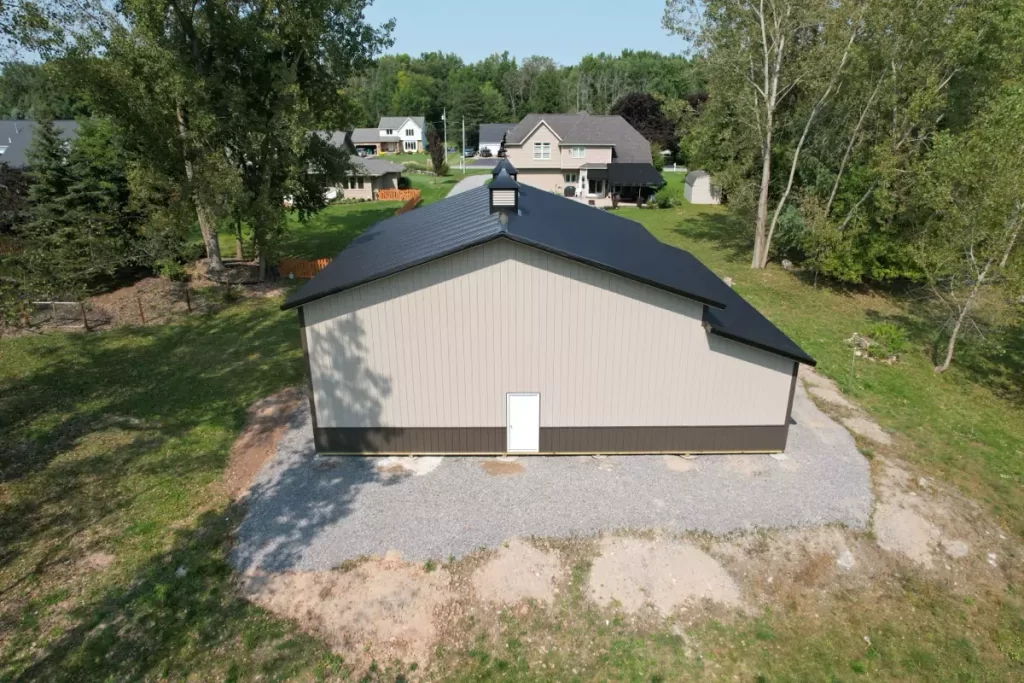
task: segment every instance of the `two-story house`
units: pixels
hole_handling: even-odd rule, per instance
[[[424,117],[393,116],[395,117],[381,117],[377,128],[357,128],[352,131],[351,140],[358,152],[368,156],[386,153],[410,153],[423,151],[426,147],[426,130]]]
[[[529,114],[509,132],[506,141],[507,158],[519,171],[518,181],[542,189],[601,205],[611,204],[610,196],[615,193],[624,201],[635,201],[639,198],[645,199],[665,183],[652,164],[650,143],[621,116],[594,115],[582,112],[574,114]]]

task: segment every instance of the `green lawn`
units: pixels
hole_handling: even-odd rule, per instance
[[[170,324],[89,333],[53,333],[0,339],[0,681],[315,680],[344,678],[346,665],[318,641],[236,597],[226,556],[240,513],[217,484],[250,402],[303,379],[295,315],[278,311],[279,300],[249,300]],[[439,678],[450,680],[699,680],[713,676],[747,681],[862,680],[1020,680],[1024,661],[1024,624],[1018,586],[969,596],[911,570],[875,578],[869,590],[842,592],[811,613],[789,605],[747,616],[700,617],[680,637],[658,622],[604,617],[582,597],[588,564],[572,565],[573,583],[551,608],[495,612],[493,628],[465,620],[458,627],[472,639],[438,649]],[[1024,534],[1022,499],[1024,439],[1020,331],[993,329],[986,345],[966,345],[947,375],[931,373],[932,323],[929,312],[899,296],[814,285],[801,273],[749,270],[747,232],[724,208],[687,206],[666,210],[621,209],[619,214],[639,220],[662,240],[691,250],[818,358],[822,368],[887,427],[902,435],[894,451],[977,498],[1019,536]],[[295,251],[313,257],[321,249],[336,251],[374,220],[370,203],[335,207],[289,235]],[[894,367],[853,360],[844,340],[874,320],[895,320],[909,329],[916,348]],[[443,197],[456,179],[414,176],[427,202]],[[686,654],[692,645],[704,653],[699,659]]]
[[[895,451],[955,485],[984,504],[1017,534],[1024,537],[1024,329],[993,327],[985,344],[977,337],[964,339],[951,370],[941,376],[934,373],[932,359],[940,317],[917,293],[905,297],[856,288],[813,286],[813,277],[805,273],[788,273],[774,264],[760,273],[749,268],[752,234],[723,207],[684,204],[673,210],[621,209],[617,213],[643,223],[658,239],[690,251],[719,275],[733,277],[736,289],[819,361],[819,369],[837,381],[841,388],[869,410],[882,426],[902,435]],[[854,358],[846,341],[855,332],[864,333],[871,323],[890,321],[906,327],[914,347],[895,367]],[[681,174],[666,174],[673,189],[683,181]]]

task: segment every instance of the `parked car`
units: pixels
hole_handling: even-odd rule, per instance
[[[476,150],[472,148],[466,148],[464,151],[464,157],[468,158],[472,158],[475,154]]]
[[[483,158],[489,158],[493,156],[491,151],[489,150],[491,149],[485,147],[485,148],[481,149],[479,153],[479,156]]]

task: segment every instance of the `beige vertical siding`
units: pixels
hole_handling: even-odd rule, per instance
[[[524,140],[521,146],[507,147],[507,159],[518,169],[549,168],[559,169],[561,164],[558,138],[546,124],[540,124],[529,137]],[[549,160],[533,159],[533,142],[549,142],[551,146],[551,155]]]
[[[585,152],[585,158],[573,158],[571,151],[572,145],[567,145],[562,146],[561,153],[561,167],[564,169],[577,169],[586,164],[609,164],[612,160],[612,146],[584,146]]]
[[[708,334],[702,327],[700,303],[507,240],[500,239],[306,305],[304,311],[318,427],[504,427],[506,392],[540,392],[542,427],[629,426],[782,425],[785,420],[794,362],[758,349]]]
[[[560,170],[530,170],[524,171],[520,170],[517,177],[518,182],[540,189],[561,194],[564,185],[563,172]]]
[[[347,199],[360,198],[369,200],[374,198],[373,189],[373,178],[369,176],[363,176],[363,188],[358,188],[355,176],[347,178],[351,187],[346,188],[339,184],[337,187],[341,196]]]
[[[375,190],[388,189],[397,189],[399,174],[397,173],[387,173],[373,179]]]

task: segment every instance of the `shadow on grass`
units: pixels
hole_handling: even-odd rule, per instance
[[[702,213],[685,216],[682,223],[671,230],[684,238],[700,240],[711,243],[731,260],[739,262],[750,260],[753,248],[753,233],[742,219],[727,213]]]
[[[989,389],[1002,398],[1019,406],[1024,406],[1024,324],[1018,324],[997,326],[987,330],[983,339],[975,333],[958,342],[953,363],[970,381]],[[946,339],[944,335],[939,345],[944,354]]]
[[[25,648],[7,665],[20,672],[11,681],[61,681],[170,679],[243,680],[263,679],[282,680],[310,674],[318,677],[343,674],[343,662],[320,642],[304,634],[287,621],[276,620],[240,597],[232,584],[232,571],[225,558],[231,531],[243,513],[239,505],[203,514],[193,528],[175,531],[170,550],[151,557],[125,585],[112,585],[97,597],[74,608],[69,615],[75,625],[50,644],[36,660],[33,648]]]
[[[287,232],[283,235],[280,250],[282,254],[289,257],[314,259],[321,258],[331,258],[346,247],[352,239],[358,236],[371,226],[394,215],[395,210],[401,206],[401,202],[365,202],[350,204],[336,204],[328,207],[318,214],[312,217],[304,224],[297,221],[291,221]]]

